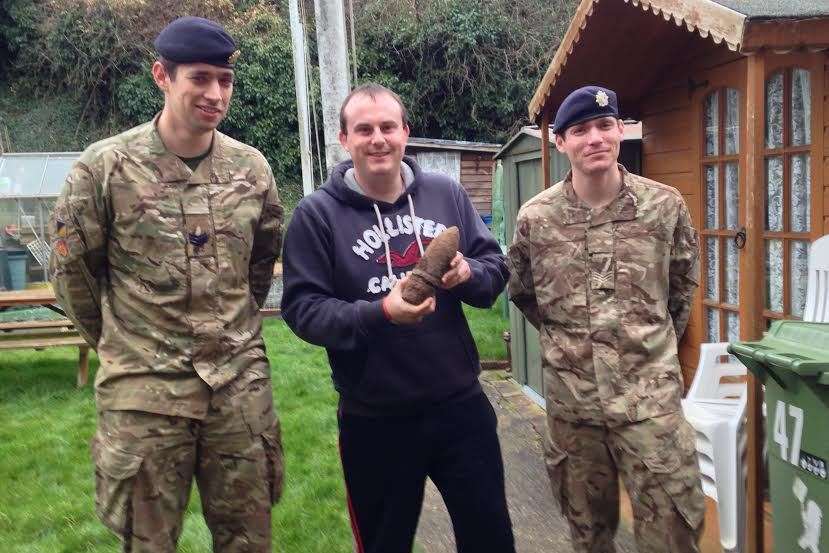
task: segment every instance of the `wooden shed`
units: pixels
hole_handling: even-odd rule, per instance
[[[689,327],[679,353],[686,379],[692,379],[701,343],[760,338],[771,320],[801,317],[805,302],[808,243],[829,231],[829,2],[812,0],[582,0],[560,45],[529,106],[529,115],[545,129],[563,98],[572,90],[585,84],[600,84],[617,91],[622,115],[643,122],[643,175],[677,187],[686,199],[702,239],[702,276]],[[764,541],[759,469],[755,458],[749,465],[748,552],[760,551]],[[762,419],[757,383],[751,378],[749,406],[749,449],[757,453]]]
[[[447,174],[462,184],[479,213],[485,217],[491,215],[493,156],[501,148],[501,144],[410,137],[407,144],[406,154],[414,157],[423,169]]]

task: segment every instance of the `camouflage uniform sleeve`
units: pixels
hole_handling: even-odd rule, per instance
[[[102,322],[101,316],[100,283],[106,272],[106,240],[108,224],[99,182],[88,166],[78,161],[68,175],[62,192],[50,216],[49,227],[51,242],[51,253],[49,267],[50,279],[58,302],[83,338],[95,349],[100,338]]]
[[[529,237],[529,222],[519,215],[514,235],[513,242],[508,251],[508,263],[510,271],[510,278],[508,284],[508,292],[510,299],[536,329],[540,328],[541,319],[536,297],[530,256]]]
[[[697,231],[693,226],[687,206],[683,200],[675,228],[669,270],[669,288],[668,309],[673,321],[677,339],[680,340],[686,329],[690,314],[693,294],[699,279],[699,247]]]
[[[266,163],[268,186],[262,212],[254,236],[249,267],[249,276],[250,290],[260,308],[264,305],[272,283],[274,265],[281,252],[282,242],[282,231],[284,212],[271,169]]]

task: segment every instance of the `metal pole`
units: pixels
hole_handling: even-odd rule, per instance
[[[292,38],[295,90],[297,105],[297,113],[300,141],[301,162],[303,183],[303,195],[307,196],[314,191],[313,173],[310,150],[310,122],[307,91],[307,80],[305,58],[305,35],[299,16],[298,0],[289,0],[289,14],[291,33]]]
[[[350,89],[347,53],[347,47],[342,0],[315,0],[315,12],[319,62],[321,97],[325,141],[326,163],[329,174],[339,162],[348,159],[348,154],[340,144],[338,139],[339,129],[339,110]]]
[[[351,53],[354,84],[358,83],[357,49],[355,31],[355,26],[353,4],[353,0],[348,0],[349,14],[349,24],[351,44]]]

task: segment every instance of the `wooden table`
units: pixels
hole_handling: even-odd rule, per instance
[[[56,303],[56,298],[54,293],[50,287],[10,291],[0,291],[0,307],[5,307],[27,305],[39,305],[51,307]]]
[[[88,380],[88,365],[89,347],[74,328],[71,322],[64,318],[58,321],[25,321],[10,323],[0,323],[0,350],[33,348],[38,349],[61,346],[77,346],[79,350],[79,360],[77,382],[79,387],[85,386]],[[40,288],[12,291],[0,291],[0,311],[10,307],[33,305],[46,307],[65,317],[63,310],[58,306],[53,290],[48,286]],[[282,278],[282,263],[276,263],[273,272],[275,278]],[[262,309],[264,316],[279,316],[279,309]]]
[[[10,323],[0,323],[0,350],[23,349],[44,349],[48,347],[74,346],[79,348],[77,383],[78,387],[85,386],[88,381],[88,372],[89,346],[74,328],[73,324],[66,318],[55,321],[22,321]],[[66,314],[57,306],[55,294],[50,287],[0,292],[0,309],[30,305],[46,307],[63,315]]]

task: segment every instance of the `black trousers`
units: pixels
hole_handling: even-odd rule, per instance
[[[514,553],[514,541],[505,495],[503,462],[496,432],[497,422],[493,407],[482,393],[458,402],[431,409],[422,414],[407,416],[373,417],[339,413],[340,447],[352,527],[358,553],[411,553],[423,499],[426,477],[431,478],[442,495],[452,521],[459,553]]]

